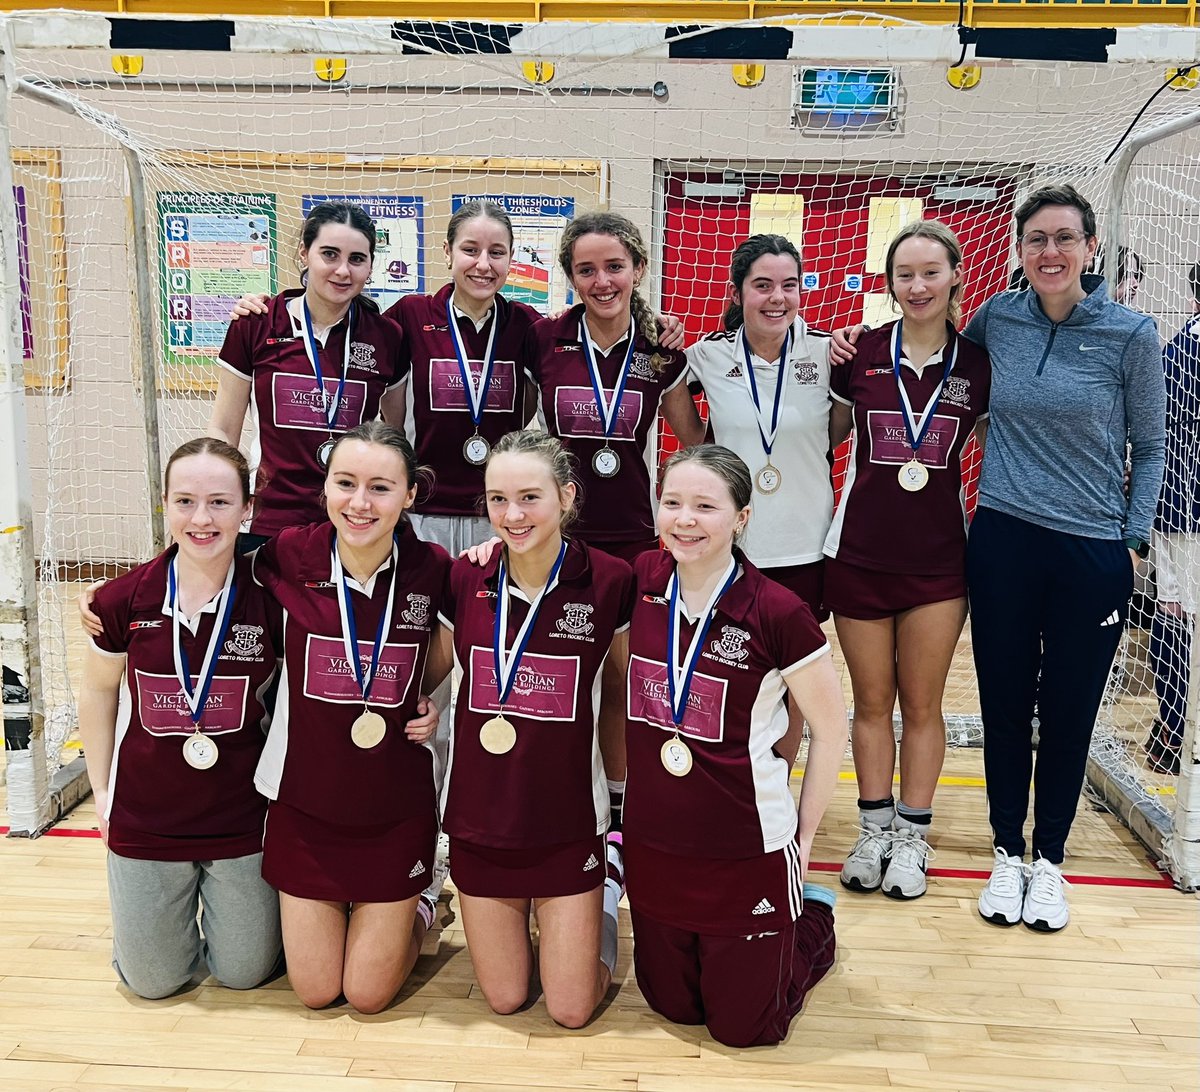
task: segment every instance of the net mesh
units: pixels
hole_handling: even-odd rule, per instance
[[[25,348],[37,503],[45,669],[53,739],[60,746],[71,725],[74,588],[150,555],[154,505],[147,487],[136,330],[139,319],[153,327],[159,388],[159,448],[164,455],[205,428],[227,308],[242,291],[275,291],[295,284],[296,235],[307,206],[324,195],[367,201],[382,233],[371,290],[385,307],[402,292],[435,291],[447,278],[440,242],[455,204],[469,195],[501,197],[514,214],[518,245],[508,293],[546,310],[562,306],[570,292],[554,260],[558,233],[572,215],[603,206],[631,215],[651,240],[651,292],[662,310],[682,318],[689,341],[718,328],[727,295],[728,258],[739,241],[759,230],[790,235],[804,257],[803,315],[817,329],[890,319],[881,259],[889,237],[911,217],[940,218],[959,234],[967,258],[965,314],[1007,284],[1014,264],[1011,211],[1024,193],[1044,180],[1071,180],[1103,210],[1112,181],[1106,157],[1165,75],[1161,64],[992,63],[970,91],[949,86],[944,63],[894,62],[887,88],[863,69],[838,77],[801,77],[802,63],[774,63],[739,87],[727,61],[673,61],[617,48],[622,26],[591,29],[607,43],[603,60],[585,47],[555,57],[551,82],[532,85],[513,56],[439,56],[399,42],[391,55],[355,54],[356,24],[338,23],[346,75],[333,86],[318,78],[309,54],[256,51],[250,33],[233,53],[148,53],[137,78],[114,76],[112,53],[98,49],[18,49],[10,58],[15,74],[72,105],[74,116],[18,93],[10,107],[26,305]],[[1171,573],[1179,599],[1166,615],[1161,578],[1142,581],[1102,711],[1098,744],[1140,792],[1173,809],[1173,753],[1185,697],[1197,567],[1182,552]],[[1168,340],[1193,312],[1186,271],[1200,256],[1200,143],[1194,130],[1142,152],[1127,187],[1125,238],[1140,259],[1140,279],[1130,304],[1152,315]],[[944,705],[953,742],[978,740],[978,709],[967,629],[956,656]],[[151,255],[135,252],[124,150],[134,151],[146,176]],[[1168,90],[1150,104],[1136,131],[1200,109],[1200,92]],[[154,313],[138,315],[133,284],[138,261],[149,263]],[[1194,441],[1180,439],[1175,450],[1190,474],[1197,465]],[[971,452],[965,479],[972,505],[979,453]],[[1191,389],[1177,399],[1193,429]],[[317,24],[292,19],[287,30],[317,31]]]

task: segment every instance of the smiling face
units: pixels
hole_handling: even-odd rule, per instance
[[[679,564],[711,563],[729,557],[735,534],[744,528],[750,516],[750,506],[738,509],[732,497],[728,485],[718,474],[696,462],[685,461],[669,469],[664,480],[656,527],[667,548]]]
[[[764,254],[753,262],[740,288],[734,288],[732,292],[733,302],[741,305],[746,332],[753,345],[774,343],[782,338],[795,319],[800,305],[800,272],[795,258],[788,254]]]
[[[339,542],[359,551],[369,551],[390,540],[404,512],[415,500],[416,484],[408,481],[405,461],[400,452],[384,444],[347,439],[339,443],[334,451],[325,484],[326,508],[329,519],[336,529]]]
[[[509,274],[512,258],[509,234],[505,225],[488,216],[478,216],[459,224],[453,243],[447,242],[443,244],[453,281],[456,301],[462,306],[464,300],[472,301],[482,309],[489,307],[497,293],[504,287]]]
[[[1094,236],[1084,237],[1071,249],[1061,251],[1055,237],[1064,231],[1081,237],[1084,232],[1082,212],[1073,206],[1045,205],[1024,222],[1022,238],[1017,247],[1023,270],[1030,286],[1045,300],[1082,298],[1081,277],[1095,255],[1097,241]],[[1031,236],[1046,237],[1046,245],[1044,251],[1024,243]]]
[[[551,545],[557,548],[564,515],[572,508],[576,488],[572,482],[560,488],[547,462],[535,454],[512,452],[493,455],[486,466],[485,491],[488,517],[494,529],[510,552],[524,555],[535,554]]]
[[[240,525],[250,516],[250,503],[244,495],[238,471],[226,460],[208,452],[177,458],[170,467],[163,499],[172,540],[178,544],[180,555],[195,561],[228,560],[232,558]]]
[[[906,320],[917,322],[928,320],[946,322],[953,290],[962,280],[961,269],[952,268],[950,255],[941,243],[932,238],[913,236],[904,240],[896,247],[888,273],[889,286]]]
[[[360,231],[346,224],[324,223],[310,247],[300,249],[300,257],[307,270],[306,293],[332,309],[342,310],[363,291],[372,270],[372,258],[369,239]]]
[[[644,271],[644,266],[635,260],[620,239],[609,234],[587,233],[575,241],[571,256],[571,283],[585,305],[588,318],[601,325],[629,323],[631,297]]]

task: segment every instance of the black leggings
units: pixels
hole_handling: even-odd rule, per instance
[[[990,818],[995,846],[1014,856],[1025,856],[1023,826],[1028,813],[1031,773],[1034,785],[1033,855],[1061,865],[1082,786],[1091,734],[1123,626],[1133,585],[1133,566],[1122,541],[1095,539],[1054,531],[988,508],[979,508],[971,525],[967,551],[967,573],[973,649],[984,729],[984,755]],[[1040,726],[1036,770],[1032,750],[1032,723],[1036,711]]]

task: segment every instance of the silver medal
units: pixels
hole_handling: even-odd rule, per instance
[[[755,480],[755,487],[761,494],[768,495],[777,492],[781,484],[781,473],[775,466],[768,462],[765,466],[760,469]]]
[[[321,444],[318,448],[316,454],[316,458],[319,465],[322,469],[327,468],[334,447],[337,441],[331,438]]]
[[[480,466],[487,462],[491,449],[489,442],[477,432],[464,443],[463,450],[464,457],[469,464]]]
[[[606,446],[595,453],[592,460],[592,467],[597,474],[604,478],[610,478],[616,475],[620,468],[620,459],[616,451]]]

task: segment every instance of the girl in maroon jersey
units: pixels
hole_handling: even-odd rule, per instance
[[[565,228],[558,259],[582,302],[560,316],[536,323],[525,345],[525,365],[538,389],[540,422],[578,458],[581,495],[576,537],[627,560],[657,546],[648,460],[654,447],[659,409],[683,444],[698,441],[703,433],[685,382],[687,360],[679,351],[662,349],[654,317],[637,289],[648,267],[648,254],[638,227],[621,215],[596,212],[578,217]]]
[[[629,772],[623,824],[638,983],[652,1008],[678,1023],[704,1024],[716,1040],[736,1047],[780,1042],[809,991],[832,966],[835,948],[831,890],[803,883],[814,835],[835,787],[847,736],[845,707],[827,643],[808,606],[792,592],[761,574],[734,545],[750,518],[751,474],[737,454],[716,445],[701,445],[674,454],[666,465],[657,525],[669,552],[647,552],[634,561],[638,595],[630,629],[626,737]],[[787,783],[800,741],[800,721],[789,724],[788,697],[793,698],[811,729],[798,813]]]
[[[539,931],[539,974],[549,1013],[559,1024],[578,1028],[588,1021],[610,984],[617,951],[617,904],[623,892],[618,850],[606,851],[609,809],[604,767],[623,764],[623,681],[634,580],[627,564],[563,534],[574,514],[576,491],[571,460],[559,441],[538,431],[511,432],[494,447],[486,467],[487,514],[504,547],[480,566],[465,557],[454,564],[440,639],[463,671],[455,708],[450,764],[443,793],[443,824],[451,839],[451,860],[476,976],[493,1010],[511,1014],[526,1003],[533,966],[528,917],[535,906]]]
[[[320,492],[334,440],[351,428],[378,415],[399,416],[404,398],[395,388],[400,378],[401,338],[394,324],[380,315],[374,301],[361,294],[370,276],[376,243],[375,224],[361,207],[341,201],[318,204],[303,222],[299,253],[304,289],[287,291],[272,299],[255,297],[252,316],[230,325],[217,363],[221,366],[208,433],[236,446],[249,408],[256,432],[252,442],[256,503],[250,547],[286,528],[324,519]]]
[[[831,438],[835,446],[854,430],[853,456],[826,544],[825,600],[833,615],[854,690],[853,741],[861,830],[840,874],[844,886],[907,900],[925,894],[933,797],[944,758],[945,730],[941,704],[954,649],[966,617],[965,553],[966,527],[961,458],[973,430],[983,439],[990,387],[990,366],[986,352],[957,333],[963,257],[955,235],[939,221],[918,221],[905,226],[890,243],[885,264],[888,288],[903,317],[863,336],[853,363],[832,369]],[[897,753],[892,718],[898,696],[903,726],[899,755],[901,790],[898,805],[891,796]]]
[[[263,848],[263,876],[278,889],[290,983],[306,1006],[322,1007],[342,996],[361,1012],[378,1012],[390,1003],[415,963],[438,893],[427,886],[433,873],[437,820],[430,750],[420,745],[437,719],[428,717],[421,733],[405,723],[422,709],[421,683],[430,642],[450,568],[445,550],[417,539],[404,517],[416,493],[417,463],[410,445],[395,427],[371,421],[340,437],[332,452],[324,489],[329,522],[284,530],[254,554],[254,575],[283,606],[283,671],[270,734],[254,779],[270,804]],[[434,656],[428,670],[439,679],[447,669]]]
[[[261,878],[261,833],[266,803],[253,787],[253,772],[263,747],[267,718],[262,697],[275,675],[278,610],[251,576],[249,559],[234,556],[238,527],[250,510],[249,469],[240,452],[221,441],[202,437],[178,448],[167,462],[163,502],[173,543],[162,555],[98,589],[94,596],[96,629],[86,649],[78,718],[103,841],[107,847],[114,967],[131,990],[146,998],[166,997],[208,971],[223,984],[240,990],[255,987],[275,968],[281,950],[276,892]]]

